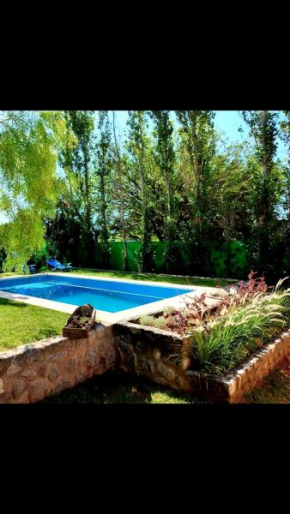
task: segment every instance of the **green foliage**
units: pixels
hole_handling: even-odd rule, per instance
[[[99,223],[100,227],[101,249],[101,257],[104,267],[108,268],[110,259],[109,236],[107,217],[108,206],[109,202],[108,193],[108,179],[111,172],[113,163],[112,159],[111,138],[111,131],[108,114],[108,111],[99,111],[99,120],[98,127],[100,135],[97,147],[97,173],[99,177],[99,185],[98,189],[100,196]]]
[[[54,217],[58,193],[60,185],[60,180],[56,172],[57,152],[65,137],[64,131],[65,125],[62,113],[15,111],[0,111],[0,175],[1,179],[0,194],[0,210],[8,217],[8,222],[0,227],[0,245],[4,245],[7,256],[6,266],[10,267],[16,263],[20,265],[26,262],[34,250],[41,248],[45,231],[42,220],[44,216]]]
[[[218,277],[223,277],[232,276],[238,278],[244,278],[249,267],[247,256],[247,252],[244,244],[238,241],[231,241],[228,243],[224,243],[220,245],[210,245],[210,272]]]
[[[127,141],[119,136],[109,111],[17,112],[0,112],[0,208],[8,219],[8,223],[0,225],[0,243],[6,251],[8,268],[26,262],[35,251],[41,251],[45,237],[49,253],[80,266],[163,272],[181,274],[244,278],[250,265],[271,279],[290,273],[289,255],[290,222],[290,165],[277,160],[276,151],[280,136],[289,149],[289,111],[284,111],[284,117],[279,124],[277,113],[270,111],[251,111],[242,113],[254,138],[230,146],[215,132],[213,111],[129,111]],[[112,238],[122,243],[122,252],[116,258],[111,242]]]
[[[258,295],[247,305],[241,307],[235,308],[216,322],[208,333],[204,330],[196,331],[193,332],[194,338],[193,354],[196,366],[200,369],[210,373],[218,374],[222,374],[234,368],[243,361],[254,351],[270,340],[284,328],[290,322],[290,313],[289,309],[290,299],[290,289],[283,292],[276,291],[269,295]]]
[[[143,317],[140,317],[140,323],[141,325],[150,326],[160,329],[162,329],[166,330],[167,321],[162,317],[145,316],[141,316]]]

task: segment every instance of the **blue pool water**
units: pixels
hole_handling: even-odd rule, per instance
[[[141,284],[85,278],[79,278],[75,276],[40,275],[10,279],[0,279],[0,290],[10,292],[16,294],[30,296],[75,305],[81,305],[89,303],[97,309],[114,313],[127,309],[173,297],[190,292],[193,288],[179,286],[175,287],[171,287],[156,285]]]

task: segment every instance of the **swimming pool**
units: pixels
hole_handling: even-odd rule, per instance
[[[73,305],[81,305],[89,303],[99,310],[115,313],[125,310],[185,294],[193,291],[193,287],[185,286],[172,286],[143,284],[131,282],[108,280],[96,278],[80,278],[75,276],[52,275],[48,274],[16,278],[1,279],[0,284],[0,290],[5,292],[48,300]]]

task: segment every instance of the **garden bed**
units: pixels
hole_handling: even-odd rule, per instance
[[[288,328],[290,324],[289,289],[280,291],[281,281],[270,294],[263,278],[256,280],[251,272],[248,283],[241,283],[232,291],[224,291],[219,301],[209,306],[205,297],[195,298],[191,305],[187,302],[183,310],[171,310],[129,320],[114,326],[116,342],[119,349],[119,366],[124,370],[146,376],[158,383],[198,395],[209,397],[215,400],[235,402],[240,400],[244,393],[252,388],[282,359],[289,353],[290,349]]]
[[[118,365],[122,370],[148,378],[159,384],[188,393],[218,401],[233,403],[239,402],[245,393],[251,390],[275,367],[290,353],[290,330],[283,331],[279,337],[264,345],[262,349],[256,351],[239,366],[223,376],[215,375],[190,369],[190,361],[188,357],[188,347],[192,342],[192,336],[182,336],[166,331],[130,322],[114,324],[115,341],[118,349]]]

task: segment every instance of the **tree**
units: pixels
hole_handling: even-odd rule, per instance
[[[192,185],[190,189],[193,212],[193,217],[197,238],[201,243],[203,236],[203,232],[207,203],[207,182],[211,161],[215,152],[215,137],[213,120],[214,116],[213,111],[201,111],[194,110],[190,111],[176,111],[177,118],[181,125],[181,134],[185,143],[191,168]]]
[[[63,112],[54,112],[0,111],[0,174],[1,178],[0,199],[0,209],[6,215],[8,222],[0,227],[0,245],[5,248],[8,266],[20,265],[26,262],[35,250],[43,247],[45,230],[43,223],[43,216],[54,217],[58,193],[61,181],[56,168],[58,152],[65,143],[69,146],[73,144],[73,137],[66,133],[66,127]]]
[[[267,263],[270,239],[270,224],[273,217],[274,197],[272,183],[272,174],[274,166],[274,160],[277,148],[277,136],[278,132],[277,123],[277,113],[262,110],[260,111],[242,111],[242,117],[249,127],[250,133],[253,137],[255,141],[255,151],[257,159],[260,164],[261,168],[257,190],[257,213],[259,229],[258,232],[258,242],[259,246],[258,255],[258,259],[261,272],[267,271]]]
[[[170,111],[152,111],[151,115],[153,119],[154,123],[156,141],[155,158],[161,174],[164,177],[166,193],[165,237],[170,242],[174,240],[175,234],[173,218],[173,181],[174,175],[175,157],[173,135],[174,130],[172,121],[170,119]]]
[[[117,141],[115,121],[115,111],[113,111],[113,121],[114,147],[114,160],[116,172],[116,191],[118,191],[119,201],[116,199],[117,206],[119,207],[120,217],[120,221],[122,237],[124,249],[124,269],[126,272],[129,268],[128,256],[127,239],[127,230],[125,218],[125,167],[122,161],[120,146]]]
[[[99,111],[99,122],[98,120],[99,137],[97,145],[97,174],[99,178],[99,183],[97,188],[100,196],[100,234],[102,249],[102,262],[105,267],[109,267],[110,250],[109,243],[109,237],[107,213],[108,209],[108,193],[107,188],[113,162],[112,158],[111,137],[111,129],[108,115],[108,111]]]
[[[128,149],[133,159],[134,167],[137,174],[140,190],[141,212],[141,218],[140,222],[142,246],[141,259],[141,268],[143,272],[150,268],[151,264],[151,255],[150,240],[151,242],[149,215],[148,202],[148,187],[147,180],[148,170],[145,165],[147,152],[147,139],[146,135],[147,123],[147,113],[144,111],[129,111],[129,120],[128,118],[129,134]]]

